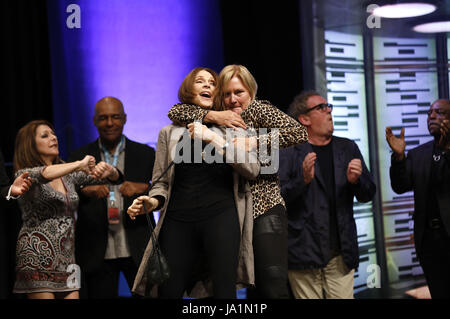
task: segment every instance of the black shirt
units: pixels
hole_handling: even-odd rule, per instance
[[[191,159],[189,163],[183,162],[175,165],[175,176],[171,196],[167,210],[167,217],[182,221],[199,221],[215,215],[234,205],[232,167],[225,163],[206,163],[203,159],[201,163],[194,163],[195,151],[202,152],[207,144],[202,143],[202,149],[196,150],[192,140],[191,149]],[[183,155],[181,150],[179,155]],[[212,150],[213,156],[215,150]]]
[[[336,211],[335,188],[334,168],[333,153],[333,139],[329,144],[322,146],[311,145],[317,156],[317,160],[320,168],[321,174],[324,180],[326,192],[328,196],[329,218],[329,237],[330,259],[340,254],[340,245],[338,228]]]
[[[429,184],[427,190],[428,188],[427,213],[427,222],[428,226],[432,219],[440,219],[440,212],[438,202],[438,198],[436,197],[437,189],[438,187],[442,187],[439,182],[439,168],[442,163],[440,162],[445,161],[441,150],[434,143],[433,148],[433,155],[431,163]]]

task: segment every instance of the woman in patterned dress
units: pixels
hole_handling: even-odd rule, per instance
[[[74,214],[77,208],[79,199],[76,190],[83,185],[103,183],[107,182],[106,178],[111,181],[119,182],[122,176],[116,168],[104,162],[96,164],[93,156],[86,156],[83,160],[64,164],[59,158],[58,141],[51,124],[42,120],[37,120],[29,123],[20,129],[16,138],[14,160],[14,168],[16,177],[27,171],[32,180],[32,184],[29,191],[18,199],[19,206],[22,212],[23,225],[18,236],[16,248],[16,278],[13,293],[25,293],[31,299],[54,299],[58,298],[73,299],[79,299],[80,277],[79,267],[75,264],[74,251],[74,227],[75,221]]]
[[[283,148],[307,142],[307,133],[305,127],[267,101],[256,100],[257,83],[248,69],[241,65],[228,65],[220,73],[214,101],[214,110],[225,110],[223,111],[204,110],[195,105],[183,104],[175,104],[169,112],[170,119],[184,125],[193,121],[209,122],[230,127],[245,127],[254,131],[255,135],[249,145],[258,144],[258,152],[261,163],[261,172],[255,180],[249,180],[253,201],[253,214],[254,218],[253,239],[253,244],[255,264],[255,275],[256,297],[279,299],[289,298],[287,270],[288,263],[287,252],[287,220],[284,200],[281,195],[279,179],[277,173],[278,167],[275,162],[278,157],[273,155],[278,151],[278,147]],[[270,153],[275,161],[265,159]]]

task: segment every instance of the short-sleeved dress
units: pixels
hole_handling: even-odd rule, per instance
[[[29,169],[24,169],[17,172],[17,176],[25,171],[29,172],[33,182],[29,191],[17,200],[22,213],[23,225],[19,233],[16,248],[16,279],[13,291],[15,293],[61,292],[80,290],[80,268],[75,264],[74,239],[75,213],[77,209],[79,200],[77,190],[80,185],[101,183],[105,181],[96,180],[83,172],[76,172],[63,176],[62,180],[67,192],[66,194],[56,191],[42,175],[43,167],[37,167]]]

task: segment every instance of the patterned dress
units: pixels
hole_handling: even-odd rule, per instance
[[[32,179],[32,185],[29,191],[17,200],[22,213],[23,225],[19,233],[16,248],[16,278],[13,293],[62,292],[80,290],[80,268],[75,264],[74,245],[74,235],[75,213],[77,209],[79,200],[77,190],[81,185],[103,183],[104,181],[96,180],[82,172],[75,172],[61,177],[67,191],[67,195],[55,190],[41,174],[45,167],[37,167],[29,169],[24,169],[17,172],[17,176],[27,171]]]

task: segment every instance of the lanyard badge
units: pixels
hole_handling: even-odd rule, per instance
[[[110,207],[108,207],[108,220],[109,224],[118,224],[119,222],[119,208],[117,207],[115,207],[115,202],[113,201],[110,202]]]
[[[115,198],[115,193],[112,189],[111,185],[109,185],[110,192],[109,193],[108,220],[109,224],[118,224],[119,222],[119,209],[117,206]],[[104,153],[105,161],[113,166],[117,166],[118,158],[120,153],[123,149],[124,143],[124,137],[122,136],[121,140],[114,153],[112,162],[111,164],[110,158],[110,154],[102,145],[102,149]]]

